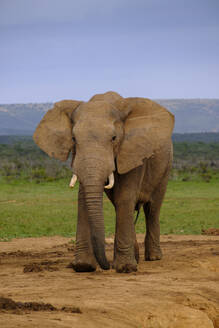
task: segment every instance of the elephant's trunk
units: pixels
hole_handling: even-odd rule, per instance
[[[110,268],[109,262],[107,261],[105,253],[105,234],[104,227],[103,204],[103,196],[104,186],[107,181],[107,177],[110,175],[108,187],[112,188],[114,181],[112,173],[115,169],[113,160],[104,162],[109,156],[108,153],[101,149],[99,150],[100,154],[98,156],[98,149],[91,145],[89,147],[93,151],[91,155],[82,153],[79,152],[81,145],[80,143],[78,146],[78,152],[75,158],[73,169],[74,174],[78,176],[78,179],[83,188],[84,198],[90,230],[91,242],[95,258],[102,269],[106,270]]]
[[[110,266],[106,258],[105,251],[105,235],[104,228],[103,205],[103,185],[90,184],[88,185],[84,185],[85,199],[87,209],[88,213],[88,217],[91,233],[91,242],[93,247],[93,251],[96,259],[102,269],[106,270],[110,268]]]

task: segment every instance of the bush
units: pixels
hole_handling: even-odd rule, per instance
[[[35,145],[31,138],[18,139],[14,137],[14,141],[8,144],[0,144],[0,175],[9,181],[16,179],[21,179],[38,183],[42,182],[51,181],[64,178],[71,178],[72,173],[70,167],[69,162],[64,164],[58,160],[52,159],[49,157]],[[198,180],[202,180],[209,182],[219,170],[219,143],[212,143],[206,144],[202,142],[196,142],[192,143],[186,142],[174,143],[174,155],[173,168],[170,174],[170,180],[183,181]]]

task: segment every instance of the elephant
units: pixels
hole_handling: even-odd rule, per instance
[[[47,112],[35,130],[33,138],[37,145],[50,156],[63,161],[67,160],[71,151],[73,176],[70,184],[73,188],[77,178],[79,182],[77,227],[76,236],[76,249],[73,267],[76,272],[86,272],[95,271],[98,265],[105,270],[110,269],[110,264],[106,257],[105,250],[105,238],[103,208],[103,194],[104,190],[114,207],[116,215],[113,268],[118,272],[130,272],[137,271],[137,265],[139,261],[139,250],[135,232],[134,213],[143,207],[145,216],[146,232],[144,244],[145,248],[145,260],[153,261],[161,259],[159,214],[165,193],[172,162],[173,152],[171,137],[174,125],[174,116],[166,109],[150,99],[134,97],[124,98],[117,93],[112,91],[102,94],[97,94],[88,101],[63,100],[55,103],[53,108]]]

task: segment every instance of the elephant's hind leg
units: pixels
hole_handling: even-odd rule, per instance
[[[153,193],[149,202],[145,203],[143,207],[145,215],[146,223],[145,249],[145,259],[150,261],[159,260],[162,258],[162,252],[160,246],[160,223],[159,221],[160,211],[166,190],[168,179],[168,170],[162,181],[157,187]]]
[[[156,260],[160,260],[162,257],[162,252],[160,246],[160,234],[159,213],[159,208],[158,208],[156,203],[152,204],[151,202],[147,202],[144,206],[144,210],[146,222],[146,226],[145,247],[145,260],[153,261]]]
[[[91,242],[90,232],[90,228],[88,223],[87,212],[86,207],[84,201],[84,195],[83,190],[81,184],[80,186],[78,196],[78,218],[77,225],[76,244],[76,248],[75,259],[73,265],[74,270],[77,272],[88,272],[95,271],[96,269],[96,261],[94,257]]]

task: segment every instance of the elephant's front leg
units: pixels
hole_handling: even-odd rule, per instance
[[[134,204],[130,203],[130,201],[124,201],[120,203],[119,201],[116,206],[116,234],[115,239],[114,266],[117,272],[124,272],[128,273],[130,272],[137,271],[136,252],[136,239],[134,223],[133,217],[134,213]]]
[[[73,265],[74,270],[78,272],[86,272],[95,271],[96,269],[96,261],[94,257],[91,243],[90,228],[88,222],[87,212],[84,200],[84,195],[83,188],[80,184],[78,196],[78,218],[77,225],[76,242],[76,246],[75,259]]]

